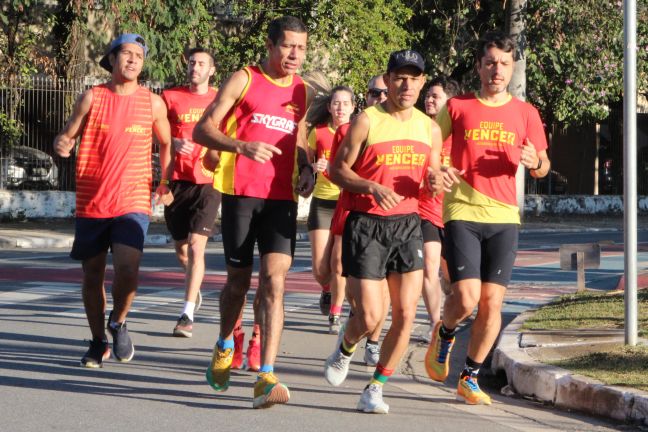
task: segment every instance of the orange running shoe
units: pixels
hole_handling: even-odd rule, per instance
[[[435,326],[432,332],[432,339],[425,356],[425,366],[428,376],[432,379],[439,382],[444,382],[449,374],[449,368],[450,354],[455,341],[454,337],[450,340],[446,340],[440,337],[439,332],[442,323],[440,320]]]
[[[244,340],[245,334],[241,327],[235,328],[233,333],[234,345],[235,346],[234,351],[231,367],[233,369],[239,369],[242,367],[243,361]]]
[[[261,356],[260,337],[250,339],[246,355],[247,357],[247,371],[254,371],[258,372],[261,367]]]
[[[481,390],[478,384],[476,376],[467,375],[459,380],[456,399],[465,402],[470,405],[491,405],[491,398]]]

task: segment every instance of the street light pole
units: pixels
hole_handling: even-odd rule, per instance
[[[625,344],[633,346],[637,344],[638,325],[637,320],[637,161],[637,150],[636,109],[637,105],[636,86],[636,55],[637,51],[636,32],[636,0],[624,0],[624,114],[623,118],[624,144],[624,241],[625,313]]]

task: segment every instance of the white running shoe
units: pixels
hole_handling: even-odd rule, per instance
[[[380,355],[380,344],[370,344],[366,343],[365,346],[364,361],[366,365],[372,367],[377,365],[379,361]]]
[[[368,384],[365,388],[361,396],[356,409],[366,413],[387,414],[390,406],[383,401],[382,392],[383,386],[376,384]]]
[[[325,377],[328,383],[336,387],[342,384],[348,375],[349,367],[353,354],[350,356],[345,356],[338,348],[326,359],[324,371]]]

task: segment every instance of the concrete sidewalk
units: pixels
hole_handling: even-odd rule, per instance
[[[545,334],[541,342],[531,343],[518,331],[531,312],[527,311],[520,314],[503,330],[492,360],[492,369],[506,372],[508,384],[502,392],[506,394],[517,394],[552,404],[560,408],[577,410],[597,416],[605,416],[619,421],[640,423],[648,426],[648,394],[630,389],[608,386],[587,378],[573,374],[568,371],[541,363],[530,355],[530,350],[554,347],[558,343],[565,343],[565,332],[552,332]],[[0,226],[0,248],[71,248],[75,225],[72,218],[5,223]],[[527,220],[522,228],[523,232],[583,232],[605,230],[622,230],[623,222],[620,218],[581,218],[547,218]],[[418,381],[428,380],[424,367],[425,345],[412,341],[403,371]],[[165,224],[158,221],[151,223],[146,241],[146,245],[172,245]],[[581,346],[595,350],[604,345],[598,344],[603,340],[600,335],[580,333],[577,342]],[[623,334],[608,335],[604,342],[623,341]],[[307,239],[305,226],[301,221],[298,230],[300,239]],[[639,226],[648,226],[648,218],[642,217]],[[542,302],[549,302],[553,296],[547,295]],[[216,234],[212,240],[221,241],[220,234]],[[643,262],[648,261],[648,256],[643,256]],[[559,294],[561,290],[555,290],[555,296]],[[510,294],[515,295],[513,287]]]

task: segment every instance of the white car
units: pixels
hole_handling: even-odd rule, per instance
[[[51,156],[40,150],[25,146],[14,146],[5,153],[1,155],[0,162],[0,188],[13,189],[57,189],[59,184],[58,173],[58,169]]]

